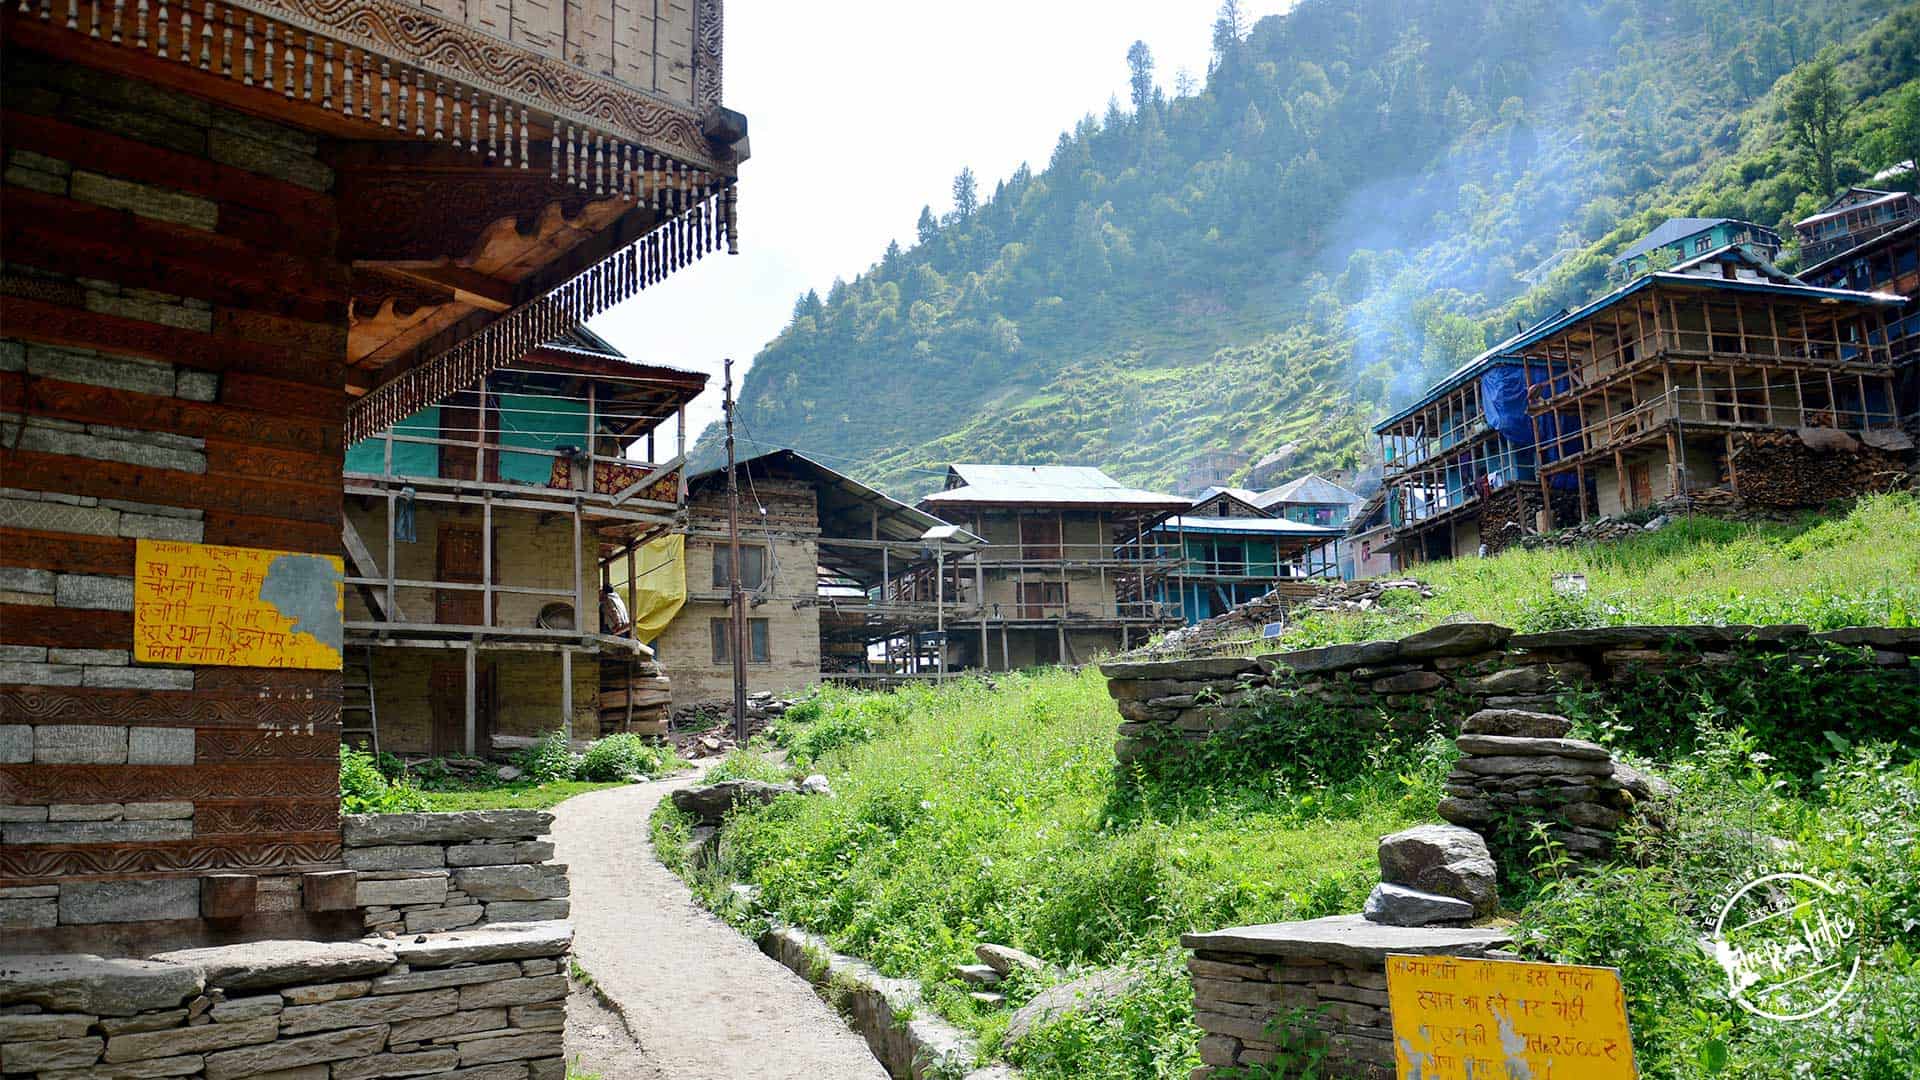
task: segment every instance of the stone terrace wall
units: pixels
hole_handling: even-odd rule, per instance
[[[1522,635],[1489,623],[1447,623],[1399,640],[1337,645],[1252,658],[1220,657],[1144,662],[1116,661],[1101,665],[1123,720],[1115,754],[1122,763],[1133,761],[1155,740],[1172,746],[1203,741],[1235,724],[1237,710],[1258,687],[1285,686],[1331,708],[1348,711],[1357,725],[1379,726],[1385,717],[1416,719],[1437,710],[1456,718],[1487,708],[1553,711],[1565,691],[1588,687],[1604,692],[1621,676],[1635,669],[1659,670],[1676,663],[1724,664],[1743,651],[1814,649],[1825,643],[1873,647],[1865,666],[1892,681],[1920,678],[1920,630],[1862,627],[1812,634],[1803,626],[1636,626],[1581,629]],[[1669,651],[1677,643],[1688,656]]]
[[[1501,950],[1511,939],[1498,928],[1386,926],[1352,914],[1305,921],[1184,934],[1181,944],[1194,952],[1188,962],[1193,987],[1196,1024],[1205,1032],[1198,1046],[1203,1065],[1192,1073],[1193,1080],[1205,1080],[1217,1070],[1271,1065],[1284,1040],[1297,1050],[1306,1042],[1318,1042],[1325,1051],[1322,1076],[1390,1080],[1396,1075],[1385,965],[1388,954],[1512,957]]]
[[[428,1074],[462,1080],[562,1080],[570,923],[545,922],[496,926],[367,943],[270,941],[177,951],[141,960],[69,955],[0,959],[0,1072],[46,1080],[190,1076],[207,1080],[351,1080]]]
[[[555,847],[548,839],[554,816],[538,810],[496,810],[443,813],[351,815],[344,818],[344,858],[355,877],[355,899],[369,931],[416,934],[490,923],[513,923],[567,918],[570,910],[566,865],[550,863]]]

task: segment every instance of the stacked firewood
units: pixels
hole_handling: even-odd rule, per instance
[[[651,660],[608,658],[601,662],[601,683],[597,701],[601,734],[628,731],[654,738],[667,735],[671,695],[670,681]]]
[[[1880,449],[1833,429],[1810,428],[1794,432],[1758,432],[1737,437],[1730,460],[1740,495],[1751,502],[1780,507],[1812,506],[1869,493],[1894,490],[1913,483],[1914,472],[1905,454],[1895,450]]]

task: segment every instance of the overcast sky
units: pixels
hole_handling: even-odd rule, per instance
[[[911,247],[918,210],[930,203],[938,215],[951,207],[951,180],[963,165],[974,168],[983,198],[1024,160],[1042,170],[1060,133],[1087,112],[1102,113],[1110,96],[1127,97],[1126,50],[1135,39],[1146,40],[1155,58],[1157,81],[1170,96],[1180,67],[1203,79],[1218,0],[973,0],[967,4],[901,0],[726,0],[724,100],[749,118],[752,158],[740,169],[740,255],[712,254],[593,321],[591,326],[635,359],[714,372],[709,390],[690,410],[690,438],[719,416],[721,360],[733,356],[737,379],[761,347],[787,323],[796,297],[809,287],[824,295],[836,275],[850,280],[876,262],[890,238]],[[1242,5],[1253,18],[1285,10],[1289,0],[1253,0]]]

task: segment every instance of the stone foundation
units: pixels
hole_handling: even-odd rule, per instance
[[[1270,1066],[1282,1052],[1324,1048],[1321,1076],[1370,1080],[1392,1080],[1396,1071],[1385,968],[1387,954],[1446,955],[1469,957],[1510,956],[1500,950],[1511,941],[1504,931],[1492,928],[1414,928],[1380,925],[1354,915],[1182,935],[1182,944],[1193,952],[1188,964],[1193,983],[1196,1023],[1205,1033],[1198,1046],[1203,1064],[1191,1074],[1192,1080],[1204,1080],[1222,1069]]]
[[[1396,640],[1347,644],[1255,657],[1219,657],[1158,661],[1115,661],[1101,665],[1122,718],[1115,755],[1123,764],[1140,757],[1152,744],[1173,749],[1200,742],[1232,727],[1255,690],[1281,688],[1316,706],[1342,711],[1363,728],[1379,728],[1387,717],[1417,725],[1422,717],[1454,718],[1487,708],[1552,711],[1566,691],[1594,689],[1604,696],[1625,674],[1683,663],[1726,663],[1744,652],[1814,650],[1827,643],[1873,648],[1859,666],[1893,683],[1920,678],[1920,629],[1856,628],[1810,634],[1805,626],[1627,626],[1517,635],[1507,628],[1485,623],[1451,623]]]
[[[0,959],[0,1072],[43,1079],[193,1077],[208,1080],[351,1080],[427,1074],[464,1080],[562,1080],[570,923],[536,922],[362,942],[267,941],[162,953],[144,960],[68,955]]]
[[[361,909],[366,930],[414,934],[492,923],[514,923],[567,918],[570,910],[566,865],[550,863],[554,844],[541,838],[551,833],[552,814],[535,810],[496,810],[447,813],[349,815],[343,820],[344,860],[354,874],[354,904]]]

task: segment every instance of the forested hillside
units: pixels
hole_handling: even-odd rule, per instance
[[[1736,216],[1780,227],[1823,202],[1830,189],[1915,155],[1920,139],[1920,1],[1863,0],[1307,0],[1248,29],[1230,0],[1215,26],[1215,58],[1202,86],[1165,85],[1142,44],[1129,53],[1131,99],[1062,133],[1051,160],[981,192],[969,170],[956,178],[950,212],[923,211],[915,247],[891,246],[865,275],[799,299],[790,325],[758,355],[741,391],[748,452],[790,445],[906,497],[938,486],[938,467],[950,460],[1093,463],[1130,482],[1170,487],[1197,452],[1234,449],[1254,458],[1295,443],[1301,468],[1359,463],[1370,421],[1523,321],[1605,291],[1610,258],[1669,214]],[[710,465],[719,443],[709,430],[699,449]]]

